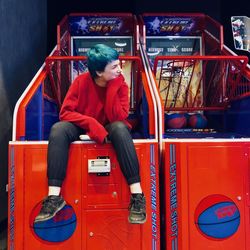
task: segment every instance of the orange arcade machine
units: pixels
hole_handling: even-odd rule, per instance
[[[144,35],[142,39],[145,50],[144,57],[148,67],[152,69],[151,80],[154,85],[154,94],[158,104],[159,122],[159,139],[161,146],[162,159],[161,170],[161,214],[163,219],[161,230],[163,249],[182,250],[220,249],[233,250],[237,249],[246,250],[250,249],[249,232],[249,195],[250,101],[250,70],[247,57],[234,54],[223,44],[223,27],[217,22],[204,14],[170,13],[163,14],[145,13],[140,19],[143,25],[141,30]]]
[[[65,17],[58,26],[58,44],[21,96],[15,107],[13,122],[13,137],[9,144],[9,211],[8,234],[8,249],[15,250],[30,250],[39,249],[64,250],[73,249],[77,250],[132,249],[152,250],[160,249],[160,231],[158,165],[157,115],[156,106],[149,79],[142,64],[141,56],[136,48],[138,42],[136,34],[138,28],[134,16],[130,14],[103,14],[73,14]],[[58,113],[64,97],[70,84],[75,76],[86,70],[86,52],[93,44],[102,42],[112,46],[121,53],[121,64],[125,73],[125,78],[130,87],[130,113],[129,118],[133,126],[132,134],[139,160],[142,187],[147,201],[147,222],[142,225],[135,225],[129,224],[128,219],[129,190],[118,164],[115,153],[110,143],[101,146],[83,136],[80,140],[73,143],[70,148],[67,177],[62,188],[62,192],[67,204],[54,218],[39,226],[34,223],[34,219],[40,209],[42,199],[46,196],[47,192],[46,162],[49,130],[51,126],[58,120]]]

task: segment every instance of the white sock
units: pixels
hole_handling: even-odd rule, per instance
[[[48,196],[53,195],[59,196],[60,195],[61,187],[55,186],[49,186],[48,195]]]
[[[138,183],[134,183],[129,186],[130,187],[130,191],[132,194],[135,193],[142,193],[142,191],[141,186],[139,181]]]

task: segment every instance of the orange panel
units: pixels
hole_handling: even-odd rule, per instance
[[[89,250],[104,249],[114,250],[123,249],[142,249],[141,245],[142,241],[141,225],[133,225],[127,222],[127,218],[128,214],[126,210],[113,210],[87,211],[87,233],[86,237],[87,241],[87,248],[85,248]],[[96,217],[99,217],[97,222]]]
[[[34,213],[33,212],[37,205],[47,194],[46,160],[47,158],[47,147],[38,145],[34,146],[26,146],[24,149],[24,193],[23,216],[24,220],[23,229],[23,249],[44,249],[46,245],[46,249],[60,249],[61,242],[59,245],[49,244],[37,237],[32,228],[33,224]],[[71,205],[76,213],[77,221],[81,221],[81,173],[78,168],[69,167],[65,184],[62,191],[67,203]],[[79,242],[79,238],[81,238],[81,228],[79,223],[71,238],[63,242],[64,249],[77,249]],[[70,154],[74,155],[74,157],[70,157],[69,162],[69,166],[76,166],[81,161],[80,154],[80,148],[73,144]]]
[[[83,150],[83,167],[82,169],[84,178],[86,178],[83,182],[83,195],[86,199],[85,208],[107,208],[122,207],[122,200],[123,198],[122,193],[122,189],[128,190],[128,186],[122,174],[114,152],[111,148],[107,149],[100,146],[92,147],[86,146]],[[88,159],[96,159],[99,157],[103,157],[106,156],[110,158],[111,166],[111,172],[109,176],[99,176],[92,173],[88,175]],[[128,195],[126,197],[128,200]]]
[[[166,243],[166,247],[172,249],[194,250],[207,249],[225,249],[229,250],[238,249],[245,250],[249,249],[249,243],[246,236],[249,231],[248,220],[249,222],[249,208],[247,205],[247,196],[246,183],[249,176],[248,170],[249,164],[249,144],[238,142],[190,142],[185,141],[181,142],[165,142],[165,164],[164,168],[165,202],[165,215],[164,213],[165,223],[164,231]]]

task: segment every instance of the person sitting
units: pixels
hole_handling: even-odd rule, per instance
[[[128,184],[131,193],[128,219],[130,223],[141,224],[146,221],[146,201],[140,183],[139,164],[132,138],[130,132],[130,125],[127,120],[129,112],[129,108],[128,87],[123,76],[117,51],[103,44],[97,44],[87,52],[87,58],[88,72],[83,73],[74,80],[69,89],[63,102],[59,115],[60,121],[54,124],[51,129],[49,137],[47,166],[48,188],[48,195],[43,201],[40,212],[35,219],[35,223],[45,221],[54,217],[66,204],[64,199],[61,194],[61,188],[66,175],[69,149],[71,142],[78,140],[81,134],[87,134],[93,140],[99,144],[103,144],[110,140],[114,148],[122,172]]]

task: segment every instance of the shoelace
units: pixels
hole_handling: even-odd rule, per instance
[[[47,198],[43,201],[42,210],[43,213],[48,213],[49,211],[49,213],[56,208],[56,206],[53,201],[54,200],[51,196],[50,198]]]
[[[144,208],[143,198],[134,197],[131,199],[133,199],[130,205],[130,209],[132,207],[137,211],[139,211]]]

